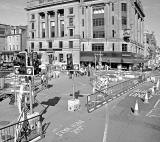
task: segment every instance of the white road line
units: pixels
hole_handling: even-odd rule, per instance
[[[106,102],[103,102],[103,104],[106,104]]]
[[[112,99],[109,99],[108,102],[112,101]]]
[[[155,115],[150,115],[147,117],[160,117],[160,114],[159,116]]]
[[[97,105],[96,107],[98,108],[102,105]]]
[[[155,103],[154,107],[155,109],[160,101],[160,99]]]
[[[107,136],[108,130],[109,118],[109,114],[108,105],[106,105],[106,117],[105,126],[103,138],[103,142],[107,142]]]
[[[153,109],[147,113],[146,116],[148,116],[152,113]]]

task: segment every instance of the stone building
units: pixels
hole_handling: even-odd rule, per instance
[[[26,49],[27,41],[27,26],[13,26],[9,25],[7,29],[7,32],[5,33],[4,40],[4,47],[0,55],[1,55],[1,60],[2,58],[3,62],[12,62],[15,54],[16,54],[21,51],[24,51]]]
[[[144,19],[145,15],[143,9],[143,7],[140,0],[73,0],[28,0],[27,6],[26,8],[28,16],[28,34],[29,38],[28,43],[28,49],[43,52],[48,52],[52,58],[62,62],[67,60],[67,54],[72,54],[74,63],[79,63],[95,65],[100,61],[103,65],[107,64],[115,68],[119,65],[127,67],[132,66],[133,64],[142,62],[144,50],[143,40],[144,24]]]

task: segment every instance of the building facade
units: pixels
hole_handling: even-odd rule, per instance
[[[129,67],[131,65],[141,62],[144,52],[143,38],[144,24],[144,19],[145,15],[143,9],[143,7],[140,0],[79,0],[29,0],[27,4],[28,20],[28,34],[29,38],[28,45],[29,50],[46,51],[52,54],[55,58],[60,61],[67,61],[67,54],[71,53],[73,57],[73,62],[76,63],[90,64],[95,65],[100,61],[103,65],[108,64],[113,67],[117,67],[120,63],[120,65]]]
[[[158,48],[156,38],[154,32],[145,31],[144,34],[144,42],[145,50],[144,55],[147,60],[148,58],[148,65],[146,65],[150,67],[154,65],[154,66],[158,66],[155,64],[159,64],[159,46]]]
[[[14,55],[21,51],[24,51],[26,49],[27,41],[27,26],[11,26],[9,25],[7,29],[7,32],[5,33],[4,40],[4,46],[2,50],[1,51],[1,60],[4,62],[12,62],[13,60]]]

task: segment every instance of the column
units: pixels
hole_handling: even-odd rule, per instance
[[[48,27],[49,29],[48,24],[48,14],[49,13],[45,12],[45,32],[46,36],[44,37],[48,38],[49,36]]]
[[[109,13],[109,8],[108,4],[105,4],[104,11],[104,20],[105,28],[104,26],[105,30],[105,36],[106,40],[108,37],[109,25],[108,20],[109,22],[108,18],[109,20],[109,15],[108,11]],[[116,23],[116,22],[115,21],[115,23]]]
[[[58,37],[58,10],[55,10],[55,37]]]
[[[41,37],[40,34],[40,16],[38,12],[37,15],[37,37],[40,38]]]

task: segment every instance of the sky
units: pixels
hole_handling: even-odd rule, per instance
[[[26,1],[28,0],[0,0],[0,22],[1,24],[16,25],[26,25],[27,23],[27,17],[26,12],[24,9],[26,6]],[[155,33],[157,41],[158,46],[160,46],[160,11],[159,13],[160,7],[160,0],[141,0],[143,5],[144,11],[146,16],[145,19],[145,30],[152,31]]]

